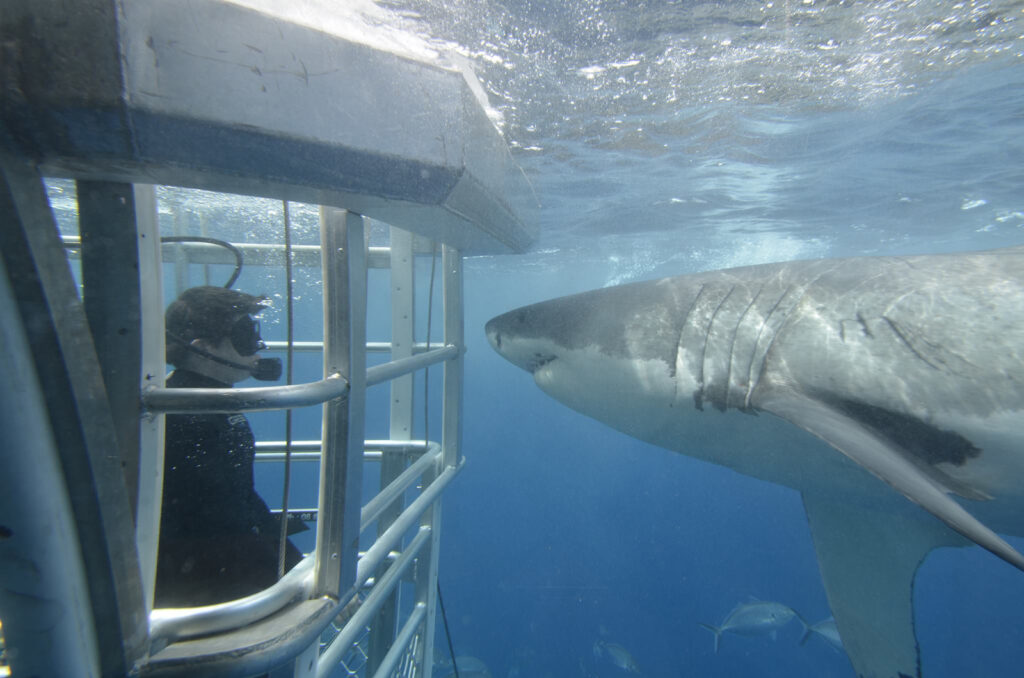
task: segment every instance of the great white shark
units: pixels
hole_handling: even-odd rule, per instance
[[[1024,247],[963,254],[806,260],[713,271],[610,287],[521,307],[487,322],[487,339],[503,357],[531,373],[541,389],[573,409],[645,441],[798,490],[803,499],[830,607],[854,669],[862,678],[904,678],[921,675],[913,621],[912,580],[921,561],[935,546],[977,544],[1024,571],[1024,557],[998,534],[1024,536]]]

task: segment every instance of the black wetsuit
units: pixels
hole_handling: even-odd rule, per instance
[[[280,523],[254,489],[253,467],[255,451],[254,436],[245,416],[241,414],[167,414],[162,515],[155,597],[155,607],[188,607],[228,601],[251,594],[273,584],[277,574]],[[193,372],[178,369],[167,379],[167,387],[190,387],[223,388],[227,385]],[[302,557],[298,549],[288,540],[285,568],[293,567]]]

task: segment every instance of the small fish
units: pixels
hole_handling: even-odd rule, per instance
[[[639,669],[634,659],[628,650],[616,643],[609,643],[599,639],[594,645],[594,653],[596,658],[600,658],[605,655],[610,662],[617,667],[629,673],[639,673]]]
[[[714,652],[718,652],[720,638],[722,633],[729,632],[746,636],[763,635],[771,635],[774,640],[777,630],[796,617],[806,629],[806,624],[802,619],[792,608],[780,603],[764,601],[756,601],[749,603],[739,604],[729,613],[718,627],[700,622],[700,626],[714,633]]]
[[[598,678],[587,666],[582,656],[579,660],[580,677],[585,678]]]
[[[805,644],[812,634],[817,634],[836,650],[840,651],[844,650],[836,623],[833,617],[828,617],[820,622],[807,626],[800,642],[801,645]]]

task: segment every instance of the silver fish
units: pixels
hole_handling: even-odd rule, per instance
[[[622,646],[616,643],[609,643],[599,639],[594,646],[594,653],[597,658],[604,656],[615,666],[629,673],[639,673],[639,669],[631,653]]]
[[[773,640],[778,630],[795,618],[803,622],[797,613],[791,608],[781,603],[765,601],[756,601],[749,603],[739,604],[729,613],[718,627],[709,624],[699,623],[701,627],[711,631],[714,635],[714,649],[717,654],[721,635],[727,631],[739,635],[753,636],[758,635],[771,635]]]

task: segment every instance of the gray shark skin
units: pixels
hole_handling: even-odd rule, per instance
[[[802,492],[827,596],[846,650],[859,677],[890,678],[920,675],[911,590],[918,565],[935,546],[977,543],[1021,570],[1024,558],[997,534],[1024,535],[1024,246],[978,253],[798,261],[709,272],[606,288],[523,307],[492,319],[485,328],[490,343],[503,357],[531,373],[542,390],[572,408],[637,438]]]

